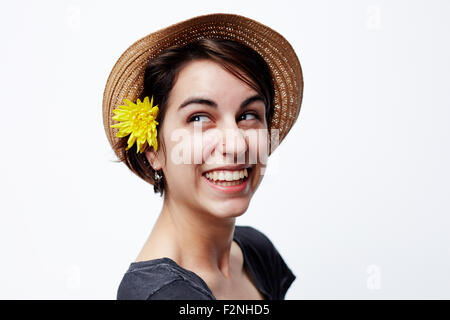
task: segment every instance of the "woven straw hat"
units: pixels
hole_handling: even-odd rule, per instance
[[[139,97],[143,89],[145,69],[150,60],[166,49],[174,45],[182,45],[202,38],[234,40],[250,47],[260,54],[268,64],[273,78],[275,94],[274,99],[274,113],[269,128],[279,130],[279,144],[284,139],[298,117],[302,101],[303,87],[303,80],[301,66],[298,58],[292,47],[284,37],[272,29],[258,22],[243,16],[232,14],[217,13],[198,16],[169,26],[160,30],[153,32],[132,44],[120,57],[114,66],[108,78],[104,92],[103,103],[103,123],[108,139],[120,160],[124,151],[113,147],[120,138],[115,137],[118,128],[109,128],[114,122],[113,118],[113,109],[124,103],[123,99],[134,101]]]

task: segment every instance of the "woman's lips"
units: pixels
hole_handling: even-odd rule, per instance
[[[252,170],[248,168],[248,177],[239,180],[237,180],[241,182],[235,185],[227,186],[219,185],[210,180],[203,174],[202,177],[210,187],[218,191],[225,193],[236,193],[241,192],[247,188],[248,182],[250,178]]]

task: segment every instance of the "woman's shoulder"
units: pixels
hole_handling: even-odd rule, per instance
[[[124,275],[118,288],[117,297],[118,300],[170,300],[182,299],[205,300],[210,300],[212,295],[205,287],[202,280],[189,271],[179,267],[172,259],[166,258],[155,259],[146,261],[132,262]]]
[[[247,248],[251,250],[256,250],[266,252],[272,251],[276,249],[274,245],[267,235],[261,231],[251,226],[242,226],[235,225],[235,234],[234,238],[241,244]]]
[[[274,244],[265,233],[251,226],[235,226],[235,239],[242,248],[249,266],[255,273],[258,278],[272,295],[271,299],[283,299],[289,287],[296,278],[296,276],[289,267]]]

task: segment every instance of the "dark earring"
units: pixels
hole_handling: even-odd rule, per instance
[[[162,175],[162,171],[161,174],[157,171],[155,171],[155,173],[154,178],[155,182],[160,183],[163,176]]]
[[[154,187],[154,191],[155,193],[160,192],[162,197],[163,179],[163,174],[162,170],[155,170],[154,173],[154,182],[155,180]]]
[[[154,173],[153,179],[154,181],[154,189],[155,193],[160,192],[162,187],[163,181],[163,171],[161,170],[154,170],[153,168],[148,161],[146,157],[144,157],[143,160],[145,165],[149,167]]]

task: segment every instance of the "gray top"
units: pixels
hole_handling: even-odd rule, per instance
[[[131,263],[118,288],[117,299],[148,300],[212,300],[216,299],[204,280],[195,273],[180,266],[173,260],[167,257]],[[286,292],[296,277],[284,261],[270,240],[261,232],[251,226],[235,226],[234,239],[242,250],[244,258],[244,266],[247,270],[253,282],[257,288],[267,300],[283,300]]]

